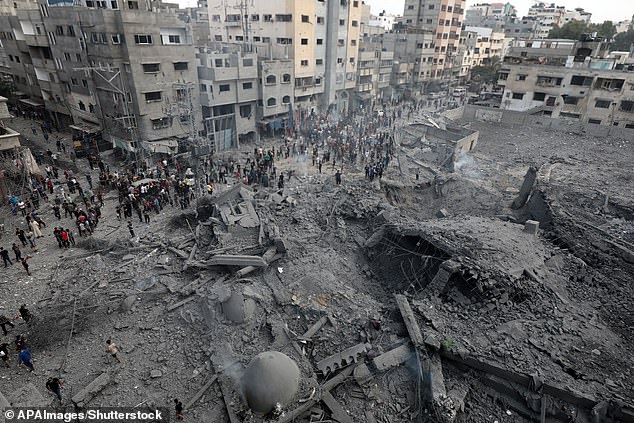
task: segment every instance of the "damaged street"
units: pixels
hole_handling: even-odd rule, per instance
[[[282,184],[247,183],[237,174],[220,175],[212,193],[198,195],[189,206],[167,204],[147,219],[116,216],[121,193],[105,187],[101,219],[89,236],[75,235],[76,244],[61,249],[52,231],[59,221],[73,225],[74,216],[56,218],[50,204],[42,201],[39,213],[47,224],[30,255],[30,276],[17,263],[4,269],[0,309],[14,321],[3,340],[10,348],[9,368],[0,368],[0,406],[49,406],[64,410],[89,407],[173,408],[174,397],[183,402],[185,420],[195,422],[581,422],[634,422],[632,274],[634,270],[634,200],[632,190],[632,140],[471,119],[468,113],[450,118],[420,111],[384,131],[393,141],[390,161],[381,177],[370,178],[361,160],[345,160],[341,166],[311,162],[309,149],[275,157],[278,174],[288,175]],[[14,232],[26,219],[4,207],[4,249],[19,241]],[[25,335],[35,372],[18,367],[13,338]],[[242,163],[260,153],[249,146],[241,152],[224,153],[213,160]],[[64,379],[62,403],[44,388],[48,377]],[[85,160],[61,161],[78,175],[97,174]],[[307,140],[263,140],[262,148],[275,151]],[[33,313],[33,321],[12,318],[23,303]],[[106,340],[112,340],[119,349],[117,361],[106,350]],[[117,158],[104,156],[114,172]]]

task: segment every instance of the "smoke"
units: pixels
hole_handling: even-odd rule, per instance
[[[471,178],[482,179],[483,176],[474,157],[470,155],[465,153],[461,153],[456,157],[456,161],[454,163],[454,168],[456,172]]]

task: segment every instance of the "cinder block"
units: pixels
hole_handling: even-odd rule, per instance
[[[538,221],[530,220],[526,220],[524,228],[524,232],[534,235],[538,233],[539,227],[539,223]]]

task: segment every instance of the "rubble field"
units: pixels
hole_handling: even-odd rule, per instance
[[[634,422],[634,346],[633,281],[634,269],[633,141],[476,122],[468,125],[480,133],[476,151],[456,158],[455,173],[427,167],[416,181],[411,170],[388,167],[385,177],[369,182],[359,167],[345,170],[342,185],[335,185],[334,170],[328,165],[320,175],[315,167],[289,159],[277,163],[281,170],[296,170],[283,190],[250,186],[232,180],[198,202],[196,210],[165,209],[148,224],[135,223],[136,238],[129,238],[125,219],[119,222],[113,212],[118,197],[114,191],[106,195],[106,210],[95,233],[71,249],[59,250],[52,235],[42,240],[29,277],[13,265],[3,277],[1,307],[13,311],[26,302],[35,315],[34,323],[17,322],[11,334],[28,333],[36,374],[16,368],[0,369],[0,390],[9,404],[52,405],[61,409],[90,406],[171,407],[174,397],[185,403],[185,420],[199,422],[533,422]],[[47,378],[54,375],[65,379],[64,404],[58,405],[43,387]],[[111,339],[121,347],[121,365],[105,353],[105,339]],[[55,226],[53,214],[43,219]]]

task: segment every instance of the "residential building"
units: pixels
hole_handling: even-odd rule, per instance
[[[397,17],[391,14],[387,14],[384,10],[377,16],[371,16],[369,23],[370,26],[379,27],[383,27],[384,31],[388,31],[392,30],[395,23]]]
[[[259,82],[257,53],[251,52],[246,52],[237,46],[224,43],[211,43],[205,47],[199,47],[199,52],[196,54],[200,87],[200,99],[207,138],[213,143],[216,151],[237,147],[243,142],[254,141],[256,137],[256,116],[259,99],[263,98],[260,93],[261,89]],[[286,80],[285,85],[289,87],[287,96],[275,96],[276,100],[280,98],[280,107],[286,98],[287,105],[292,94],[290,87],[292,78],[289,73],[285,78],[280,74],[280,81]],[[265,110],[270,113],[271,108]]]
[[[390,84],[392,69],[394,61],[394,51],[388,49],[385,43],[384,34],[367,36],[360,40],[357,82],[355,89],[355,94],[356,106],[371,107],[373,102],[381,102],[384,100],[389,100],[391,93]]]
[[[605,59],[606,43],[599,41],[575,41],[570,49],[558,45],[564,42],[557,42],[550,47],[540,46],[522,56],[509,55],[500,69],[498,84],[505,88],[501,108],[550,116],[555,118],[578,122],[622,127],[634,129],[634,56],[621,54]],[[568,49],[571,56],[565,56],[561,53]],[[547,50],[551,50],[555,54],[549,55]]]
[[[538,23],[538,24],[533,37],[538,39],[547,38],[551,29],[556,26],[562,26],[564,22],[564,17],[566,14],[566,10],[564,6],[558,6],[553,3],[548,4],[543,2],[540,2],[533,5],[529,8],[528,15],[530,17],[535,17]]]
[[[472,58],[471,67],[476,66],[489,65],[493,63],[495,58],[502,60],[506,51],[505,42],[505,35],[501,32],[494,32],[491,28],[479,27],[465,27],[465,31],[476,33],[476,39]]]
[[[19,140],[20,134],[7,126],[6,123],[11,117],[7,105],[7,98],[0,96],[0,153],[8,151],[13,150],[21,145]]]
[[[457,57],[460,34],[464,16],[465,0],[406,0],[403,17],[405,26],[419,28],[424,31],[431,31],[433,38],[434,55],[430,77],[434,79],[448,79],[456,78],[460,71],[460,64],[461,58]]]
[[[78,0],[74,2],[44,2],[17,10],[15,16],[0,16],[7,40],[3,46],[9,58],[10,70],[17,87],[20,106],[33,108],[47,114],[56,127],[73,129],[75,152],[82,153],[108,145],[117,147],[143,161],[148,153],[176,153],[181,140],[197,134],[201,128],[201,116],[198,97],[197,70],[190,26],[178,18],[173,5],[156,2]]]
[[[357,0],[322,1],[318,0],[288,0],[269,2],[249,2],[242,0],[209,0],[210,32],[214,40],[247,45],[258,53],[259,57],[277,61],[275,66],[288,65],[290,69],[280,70],[281,74],[293,74],[291,101],[279,117],[270,117],[288,122],[289,112],[299,110],[309,112],[318,108],[325,110],[333,106],[341,113],[347,113],[350,99],[356,83],[362,2]],[[278,104],[282,104],[278,97],[274,110],[279,110]],[[266,113],[263,109],[258,118],[263,118]]]
[[[506,16],[515,16],[517,11],[513,5],[507,2],[508,3],[482,3],[473,5],[466,10],[464,22],[466,26],[489,26],[484,24],[488,19],[493,20],[504,21]]]
[[[574,21],[580,21],[590,23],[592,13],[586,11],[582,8],[576,8],[572,10],[566,10],[565,15],[564,13],[562,25],[569,22]]]
[[[631,29],[632,29],[632,20],[625,20],[615,23],[616,34],[617,33],[618,34],[619,33],[626,32]]]
[[[431,81],[436,79],[433,74],[434,64],[438,61],[435,49],[433,31],[412,27],[405,29],[399,29],[383,35],[383,48],[394,53],[394,60],[391,80],[392,98],[399,98],[404,95],[410,95],[415,91],[422,91],[426,90]]]
[[[526,16],[522,18],[511,17],[505,22],[504,31],[506,38],[525,39],[529,39],[534,38],[539,26],[539,20],[534,16]]]
[[[458,77],[460,82],[464,83],[469,80],[473,63],[474,50],[475,50],[478,37],[478,32],[467,30],[461,31],[461,36],[459,42],[458,54],[461,59],[460,70]]]

